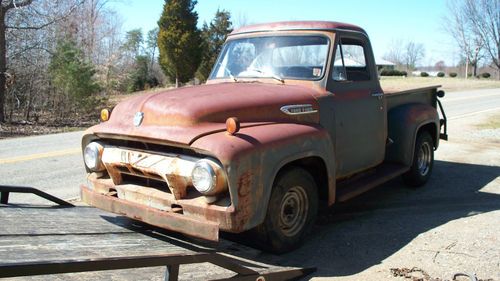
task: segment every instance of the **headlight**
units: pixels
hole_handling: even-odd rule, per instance
[[[196,162],[191,175],[193,186],[201,193],[205,195],[213,195],[221,192],[227,189],[226,179],[225,174],[221,166],[212,160],[208,159],[203,159]]]
[[[104,170],[104,166],[101,160],[103,150],[103,146],[100,144],[96,142],[91,142],[85,147],[84,152],[84,160],[85,164],[90,170],[95,171],[100,171]]]

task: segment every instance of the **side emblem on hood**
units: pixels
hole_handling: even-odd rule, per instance
[[[140,126],[143,120],[144,114],[143,112],[136,112],[136,114],[134,116],[133,123],[135,127],[136,125],[136,127]]]

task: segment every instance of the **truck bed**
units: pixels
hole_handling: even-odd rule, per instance
[[[393,88],[383,89],[385,95],[387,100],[387,109],[388,111],[393,108],[403,104],[416,103],[420,103],[429,104],[436,108],[436,96],[435,94],[440,86],[440,85],[409,89],[397,89]]]

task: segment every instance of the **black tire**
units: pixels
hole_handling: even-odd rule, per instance
[[[408,185],[414,187],[418,187],[423,185],[427,182],[430,177],[432,173],[433,166],[434,160],[434,150],[433,139],[427,131],[423,131],[418,134],[415,146],[412,165],[409,171],[405,173],[402,177],[404,182]]]
[[[300,168],[293,168],[279,175],[274,184],[268,206],[265,220],[257,229],[263,250],[279,254],[285,253],[298,248],[313,225],[317,215],[318,209],[318,202],[317,187],[313,178],[310,173]]]

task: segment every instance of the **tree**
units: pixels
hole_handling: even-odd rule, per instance
[[[203,47],[202,54],[202,59],[196,75],[200,81],[205,81],[208,77],[213,66],[220,52],[228,34],[232,32],[232,23],[230,19],[230,12],[223,10],[217,10],[215,17],[211,22],[210,25],[204,24],[202,30]]]
[[[479,36],[486,51],[490,56],[493,65],[496,67],[499,74],[498,78],[500,79],[500,0],[465,0],[464,6],[465,11],[470,15],[470,22],[475,33]]]
[[[190,80],[194,75],[201,61],[201,39],[200,32],[197,28],[198,15],[194,10],[195,5],[197,4],[197,0],[165,0],[163,12],[158,22],[159,29],[158,40],[158,45],[160,53],[159,61],[162,68],[166,75],[171,79],[175,79],[176,88],[180,82],[184,83]]]
[[[465,58],[464,62],[466,67],[464,76],[467,77],[469,63],[473,68],[474,77],[477,74],[477,67],[479,62],[482,58],[482,53],[484,45],[484,42],[480,36],[472,28],[470,15],[463,5],[458,5],[449,3],[449,8],[450,12],[448,17],[445,20],[445,29],[452,35],[461,51],[461,55]]]
[[[385,53],[382,58],[395,64],[398,68],[404,65],[404,51],[402,47],[404,44],[402,40],[400,39],[393,39],[387,48],[387,50]]]
[[[97,93],[100,89],[99,85],[94,78],[95,70],[92,64],[83,60],[83,55],[74,42],[69,39],[58,42],[56,49],[49,66],[49,71],[52,83],[56,91],[62,98],[60,99],[62,107],[67,110],[72,108],[73,104],[82,107],[86,110],[92,109],[94,103],[93,94]]]
[[[76,8],[82,4],[84,0],[65,1],[59,0],[45,2],[29,0],[0,0],[0,122],[5,122],[5,115],[6,77],[8,76],[7,69],[7,55],[8,57],[6,36],[8,30],[25,31],[31,31],[42,30],[50,26],[55,23],[67,18]],[[21,55],[25,51],[36,48],[44,48],[43,44],[37,44],[31,45],[25,44],[17,55]],[[12,15],[17,13],[23,15],[9,22],[8,19],[12,19]]]
[[[404,61],[408,70],[413,70],[421,59],[423,59],[425,55],[425,49],[423,45],[423,44],[410,41],[406,44],[405,49],[404,57]]]
[[[446,19],[445,24],[445,28],[455,40],[466,60],[466,69],[469,63],[474,67],[474,73],[477,74],[476,69],[479,61],[483,56],[483,52],[487,54],[491,60],[491,64],[496,68],[499,73],[500,80],[500,0],[462,0],[449,5],[449,15]]]
[[[135,29],[128,31],[125,36],[125,42],[123,46],[123,47],[126,51],[131,52],[132,56],[135,57],[140,56],[141,52],[142,45],[144,41],[143,36],[141,29]]]
[[[146,44],[146,51],[150,59],[149,69],[153,68],[154,61],[156,54],[158,37],[159,29],[156,27],[151,30],[147,33]]]

